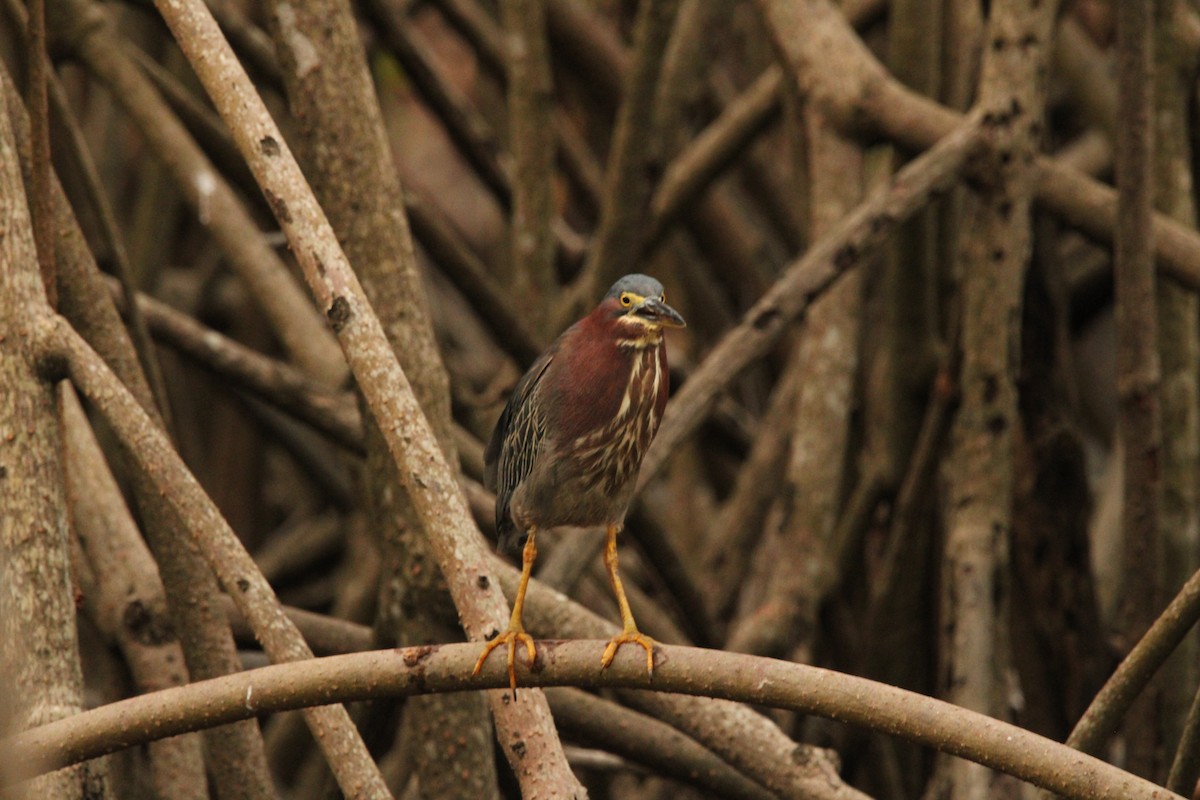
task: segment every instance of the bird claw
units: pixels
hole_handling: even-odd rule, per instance
[[[646,650],[648,675],[652,678],[654,669],[654,640],[636,630],[627,630],[612,637],[609,642],[601,658],[602,669],[607,667],[612,663],[619,648],[623,644],[631,643],[638,644]]]
[[[515,661],[516,645],[520,642],[525,644],[530,668],[534,665],[536,658],[536,648],[533,637],[522,629],[510,628],[486,644],[474,667],[472,674],[478,675],[491,652],[504,644],[508,645],[507,665],[511,689],[516,690]]]

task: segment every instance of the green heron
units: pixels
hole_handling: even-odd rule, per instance
[[[607,526],[604,560],[622,619],[623,631],[611,639],[601,659],[602,668],[609,666],[621,644],[636,643],[646,650],[648,672],[653,673],[653,640],[638,631],[618,574],[616,541],[635,487],[641,461],[659,426],[668,396],[669,378],[663,328],[685,326],[682,316],[666,303],[662,284],[650,277],[634,273],[618,280],[593,311],[569,328],[541,355],[518,383],[498,421],[485,453],[486,482],[496,493],[496,525],[501,551],[514,552],[523,544],[523,569],[508,629],[487,644],[473,669],[477,674],[492,650],[507,643],[510,686],[516,687],[514,664],[517,644],[524,643],[531,666],[536,659],[536,645],[521,623],[523,604],[536,554],[536,531],[557,526]]]

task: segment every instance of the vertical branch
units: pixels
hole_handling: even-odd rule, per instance
[[[557,283],[555,271],[555,245],[552,228],[554,216],[554,174],[556,138],[552,112],[553,91],[546,33],[545,0],[510,0],[501,5],[507,36],[509,147],[514,160],[512,213],[510,230],[512,269],[519,292],[530,298],[529,307],[540,309],[553,297]]]
[[[133,468],[131,486],[145,524],[145,536],[159,564],[176,632],[183,649],[189,675],[194,681],[219,676],[241,668],[228,624],[216,603],[220,589],[208,565],[188,539],[186,527],[154,484]],[[54,194],[58,243],[59,310],[112,368],[143,410],[161,426],[153,396],[132,345],[63,191],[54,181]],[[246,721],[205,732],[207,762],[217,796],[269,797],[271,787],[257,722]],[[19,98],[4,74],[0,76],[8,106],[15,122],[18,143],[29,140],[29,123],[21,113]],[[129,451],[122,452],[127,463],[132,463]],[[31,172],[32,166],[23,165],[23,171]]]
[[[282,260],[268,244],[247,209],[134,62],[126,56],[108,16],[89,0],[51,0],[56,19],[64,19],[64,30],[58,31],[84,65],[109,89],[147,139],[150,149],[163,161],[185,197],[229,257],[229,264],[246,284],[287,353],[311,375],[333,386],[343,381],[346,373],[345,364],[329,332]]]
[[[573,319],[606,287],[636,262],[652,188],[650,173],[656,162],[655,103],[659,73],[680,0],[648,0],[639,6],[635,30],[632,62],[626,77],[622,104],[619,110],[609,155],[601,221],[582,273],[573,285],[570,298],[562,310],[565,319]]]
[[[363,285],[449,463],[456,463],[450,404],[449,379],[438,352],[404,207],[404,191],[392,160],[383,119],[350,5],[342,0],[315,0],[303,4],[271,2],[271,23],[291,108],[300,125],[299,147],[314,189]],[[455,610],[436,569],[432,569],[428,537],[407,493],[402,488],[384,438],[370,416],[366,415],[367,468],[363,476],[368,514],[382,554],[383,575],[376,629],[383,642],[422,645],[462,639],[461,628],[453,624]],[[418,697],[404,706],[404,724],[425,743],[417,751],[417,777],[423,793],[431,797],[484,799],[497,793],[491,726],[484,697],[476,694]],[[310,42],[322,42],[322,57],[316,65],[306,59]]]
[[[1197,476],[1200,470],[1200,356],[1197,322],[1200,317],[1200,305],[1194,292],[1161,275],[1155,279],[1161,379],[1160,391],[1162,438],[1161,544],[1163,551],[1161,586],[1165,592],[1182,585],[1197,567],[1200,550],[1200,515]],[[1178,0],[1159,0],[1153,4],[1156,8],[1154,53],[1155,116],[1154,185],[1152,190],[1158,210],[1193,229],[1196,224],[1196,209],[1193,195],[1191,134],[1188,111],[1197,57],[1180,39],[1178,21],[1185,8]],[[1198,639],[1194,635],[1185,641],[1179,655],[1171,661],[1161,684],[1164,695],[1159,733],[1164,744],[1179,741],[1187,708],[1200,675],[1197,665]]]
[[[985,183],[970,201],[958,252],[963,264],[961,407],[954,424],[947,465],[946,538],[944,561],[942,681],[948,701],[1001,718],[1008,717],[1009,640],[1006,624],[1013,481],[1013,436],[1018,421],[1016,385],[1023,281],[1031,251],[1030,211],[1034,184],[1033,164],[1038,152],[1044,102],[1042,82],[1056,4],[1033,0],[1011,0],[992,4],[978,99],[991,149]],[[977,798],[991,796],[993,774],[980,766],[944,760],[935,783],[936,797]]]
[[[1152,205],[1153,201],[1153,2],[1118,3],[1117,7],[1118,99],[1122,124],[1118,126],[1115,157],[1118,192],[1114,276],[1116,301],[1117,351],[1118,430],[1125,450],[1122,522],[1124,578],[1118,615],[1119,628],[1129,645],[1138,639],[1155,619],[1162,601],[1160,508],[1162,485],[1160,369],[1153,255]],[[1152,774],[1158,745],[1157,722],[1161,691],[1152,685],[1131,709],[1126,720],[1130,770],[1143,775]]]
[[[806,315],[801,339],[792,357],[799,389],[791,421],[784,496],[797,498],[784,506],[783,518],[762,547],[762,560],[768,561],[765,584],[728,639],[731,650],[783,657],[798,645],[807,653],[812,644],[820,603],[834,583],[833,571],[841,559],[834,551],[834,534],[847,485],[851,409],[859,360],[862,289],[861,271],[852,272],[816,300]],[[792,152],[807,178],[807,227],[813,239],[826,235],[862,198],[865,178],[862,151],[837,131],[819,108],[804,104],[801,95],[795,94],[801,131],[793,137]]]
[[[158,569],[131,516],[74,390],[64,391],[62,416],[67,497],[78,544],[97,581],[93,591],[84,586],[84,602],[93,621],[120,649],[138,691],[144,693],[187,684],[188,674],[179,642],[174,638],[167,602]],[[209,797],[200,735],[187,735],[154,742],[148,748],[152,784],[159,797],[200,800]]]
[[[159,413],[167,430],[172,432],[173,424],[164,376],[143,316],[134,298],[137,290],[132,263],[127,249],[125,237],[119,228],[115,212],[105,193],[96,165],[82,131],[68,103],[65,90],[57,79],[52,77],[50,86],[51,100],[66,137],[68,154],[72,159],[83,183],[93,212],[97,217],[105,245],[111,254],[113,271],[120,282],[127,303],[130,336],[135,346],[141,366],[153,393]]]
[[[33,126],[32,143],[33,178],[30,188],[33,231],[41,273],[48,300],[52,308],[57,306],[57,293],[55,259],[54,218],[50,179],[52,167],[49,130],[48,75],[49,70],[46,49],[45,0],[30,0],[28,5],[27,32],[28,80],[27,103]]]
[[[917,438],[935,363],[938,308],[936,303],[939,268],[936,229],[938,217],[936,208],[923,211],[899,230],[878,266],[880,324],[869,329],[869,361],[862,473],[879,475],[890,488],[899,484]],[[888,61],[897,79],[924,96],[937,97],[939,87],[943,5],[942,0],[900,0],[889,10]],[[902,164],[907,156],[902,147],[891,146],[883,163]],[[873,182],[881,170],[876,166]]]
[[[29,329],[30,319],[47,303],[7,105],[0,103],[0,298],[0,454],[0,487],[5,501],[0,527],[0,665],[12,691],[14,728],[23,730],[79,713],[83,708],[83,679],[80,665],[73,590],[71,586],[60,439],[54,384],[37,374]],[[24,788],[24,797],[83,798],[93,791],[103,794],[104,763],[72,767],[40,777]]]

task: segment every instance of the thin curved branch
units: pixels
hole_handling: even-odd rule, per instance
[[[770,800],[775,797],[689,736],[652,717],[576,689],[558,688],[546,692],[556,721],[567,735],[590,746],[596,746],[643,765],[652,771],[716,792],[719,796]],[[284,607],[287,613],[300,629],[315,652],[321,655],[334,655],[368,651],[377,645],[372,629],[365,625],[292,607]],[[231,602],[225,602],[225,608],[236,635],[244,642],[252,643],[253,633]]]
[[[1177,595],[1121,663],[1092,701],[1067,740],[1067,744],[1085,752],[1096,752],[1119,724],[1121,719],[1145,686],[1200,618],[1200,572],[1196,572],[1185,584]]]
[[[648,678],[640,654],[622,651],[608,670],[597,667],[602,641],[542,641],[535,672],[520,666],[519,682],[524,686],[572,686],[637,689],[715,697],[793,710],[884,732],[992,767],[1072,799],[1161,800],[1176,796],[1145,780],[1028,731],[930,697],[861,678],[801,664],[695,648],[657,645],[654,678]],[[367,652],[267,667],[113,703],[9,738],[1,748],[28,776],[150,741],[204,727],[310,705],[440,692],[488,689],[507,686],[506,666],[499,660],[488,662],[478,677],[470,674],[479,649],[470,643]]]
[[[758,785],[689,737],[661,721],[579,689],[562,687],[546,690],[557,723],[571,740],[621,756],[658,774],[666,775],[721,797],[740,798],[747,800],[774,800],[778,796]]]

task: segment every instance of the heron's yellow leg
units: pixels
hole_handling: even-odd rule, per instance
[[[620,645],[627,643],[635,643],[644,648],[646,652],[648,674],[653,675],[653,639],[639,632],[634,619],[618,573],[617,535],[621,527],[616,525],[610,525],[607,530],[607,538],[604,559],[612,588],[616,597],[623,624],[623,631],[611,638],[602,656],[602,668],[608,667],[612,662]]]
[[[531,668],[536,660],[536,648],[533,638],[525,631],[522,621],[523,606],[528,584],[537,554],[535,539],[536,528],[530,528],[523,552],[523,564],[521,576],[509,623],[508,629],[487,643],[474,668],[473,674],[479,674],[487,658],[493,650],[504,644],[508,646],[507,663],[511,689],[516,689],[515,666],[515,654],[517,643],[524,643]]]

